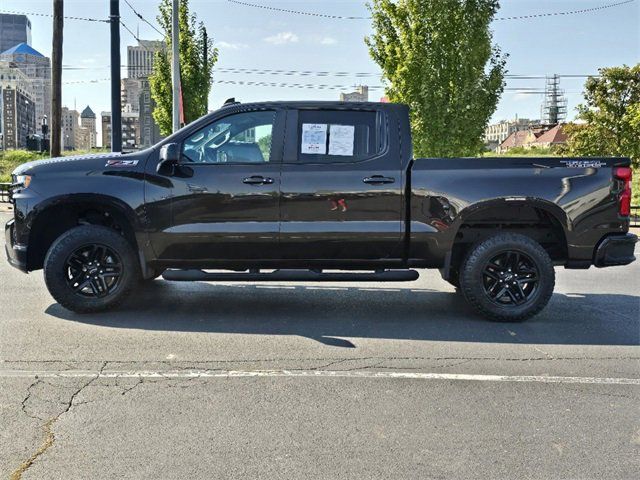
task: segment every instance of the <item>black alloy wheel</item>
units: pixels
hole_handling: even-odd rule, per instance
[[[516,322],[528,319],[540,312],[548,303],[552,295],[555,283],[555,273],[552,259],[542,246],[530,237],[514,232],[504,232],[493,235],[470,246],[465,258],[461,265],[459,279],[462,293],[469,304],[479,313],[492,320],[506,322]]]
[[[44,261],[44,274],[47,288],[56,301],[66,309],[79,313],[86,313],[104,311],[120,304],[138,283],[141,276],[139,262],[132,244],[125,237],[115,230],[100,225],[80,225],[65,232],[51,245]]]
[[[525,253],[515,250],[507,250],[490,259],[483,271],[483,284],[485,293],[495,303],[502,305],[523,305],[532,299],[536,292],[539,279],[538,269],[533,261]]]
[[[111,294],[119,287],[122,270],[122,261],[115,251],[105,245],[97,244],[90,244],[79,248],[73,251],[66,261],[66,270],[67,283],[77,295],[100,298]]]

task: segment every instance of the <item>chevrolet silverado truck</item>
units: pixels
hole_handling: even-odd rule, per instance
[[[151,148],[128,154],[105,154],[50,159],[23,164],[13,172],[12,199],[15,217],[5,225],[6,251],[10,263],[26,273],[43,268],[48,291],[61,306],[79,313],[94,312],[116,306],[141,283],[161,276],[172,281],[412,281],[418,277],[417,269],[437,269],[480,314],[498,321],[522,321],[540,312],[551,298],[555,281],[554,267],[581,269],[625,265],[633,261],[636,236],[630,233],[631,164],[627,158],[413,158],[408,106],[385,103],[304,102],[230,103],[188,125]]]

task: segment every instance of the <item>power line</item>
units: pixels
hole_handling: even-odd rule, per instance
[[[143,48],[147,49],[146,48],[140,41],[140,40],[136,34],[120,19],[119,18],[119,22],[125,30],[131,34],[139,43]]]
[[[162,32],[157,28],[149,21],[145,18],[137,11],[135,9],[128,0],[124,0],[125,2],[137,17],[141,20],[147,24],[158,33],[163,36],[166,35]]]
[[[227,2],[247,7],[256,8],[277,12],[316,17],[345,20],[369,20],[373,17],[355,16],[345,16],[304,11],[280,8],[237,0],[226,0]],[[497,21],[514,20],[520,20],[556,16],[562,16],[588,13],[620,6],[634,2],[636,0],[625,0],[620,2],[584,9],[561,12],[551,12],[535,14],[503,17],[498,17],[493,20]]]
[[[273,7],[265,5],[257,4],[236,0],[227,0],[227,2],[236,4],[248,7],[257,8],[285,13],[289,13],[293,14],[334,19],[359,20],[366,20],[371,19],[371,17],[351,16],[344,16],[310,12],[287,9]]]
[[[130,33],[133,38],[137,40],[139,44],[144,50],[149,51],[149,49],[145,46],[143,41],[124,23],[120,18],[119,20],[120,24],[124,27],[127,32]],[[141,66],[137,67],[140,68],[144,68]]]
[[[604,5],[597,7],[590,8],[571,11],[561,12],[556,12],[535,14],[527,15],[504,17],[499,17],[494,20],[512,20],[527,19],[544,17],[557,16],[563,16],[568,15],[588,13],[620,6],[634,2],[636,0],[626,0],[620,2]]]
[[[44,13],[38,12],[28,12],[5,10],[0,10],[0,13],[20,15],[27,15],[38,16],[53,17],[53,14]],[[84,17],[70,16],[64,16],[63,19],[97,22],[101,22],[108,23],[111,21],[107,19],[101,19]]]
[[[270,69],[235,67],[214,67],[214,72],[218,73],[241,74],[245,75],[304,76],[327,77],[369,78],[378,78],[382,77],[382,72],[368,72],[328,71],[298,70]],[[506,74],[505,78],[509,80],[545,80],[549,75],[534,75],[512,74]],[[111,67],[107,65],[95,66],[79,66],[65,65],[63,68],[67,70],[83,70],[104,69]],[[599,77],[599,74],[557,74],[561,78],[574,78],[579,79],[584,78]],[[133,65],[121,65],[122,68],[139,69],[144,69],[149,67],[145,65]]]
[[[313,89],[322,90],[346,90],[354,87],[353,85],[335,84],[299,83],[278,82],[256,81],[221,79],[213,80],[213,84],[220,84],[264,87],[285,88]],[[508,87],[504,89],[507,91],[522,94],[545,95],[545,89],[538,87]],[[111,80],[108,78],[100,78],[102,79],[81,80],[69,81],[63,83],[70,84],[95,83],[104,82]],[[369,90],[382,90],[386,87],[382,85],[370,85]]]

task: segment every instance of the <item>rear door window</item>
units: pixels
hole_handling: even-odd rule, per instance
[[[382,140],[380,132],[380,115],[374,111],[300,110],[298,114],[298,161],[302,163],[322,163],[355,162],[365,160],[379,154],[382,149]]]

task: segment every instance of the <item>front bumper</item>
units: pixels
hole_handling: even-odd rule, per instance
[[[5,226],[5,250],[9,263],[13,266],[24,272],[27,272],[27,249],[26,245],[22,245],[15,242],[15,236],[14,232],[15,228],[15,219],[10,219]]]
[[[596,249],[593,262],[596,267],[618,266],[630,264],[636,259],[634,255],[635,245],[638,240],[637,236],[630,233],[619,235],[613,235],[605,237],[600,243]]]

